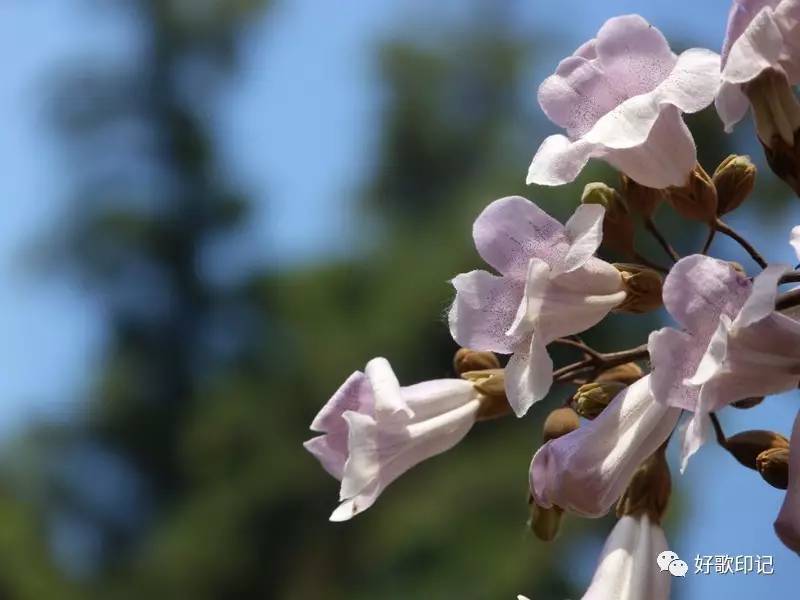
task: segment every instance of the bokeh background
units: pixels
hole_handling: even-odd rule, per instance
[[[308,0],[6,0],[0,4],[0,50],[5,57],[0,94],[3,217],[0,221],[0,440],[0,597],[16,599],[126,598],[424,599],[579,598],[613,520],[567,521],[560,541],[546,546],[527,533],[527,466],[539,440],[541,418],[571,390],[559,389],[526,419],[481,423],[459,447],[420,466],[396,482],[367,513],[344,525],[327,522],[339,488],[300,447],[313,415],[346,376],[376,354],[389,357],[403,382],[451,375],[452,344],[443,317],[450,298],[449,277],[481,265],[469,236],[471,222],[487,202],[512,193],[529,196],[563,219],[572,212],[585,182],[616,176],[596,163],[576,183],[556,190],[526,188],[523,175],[542,137],[556,130],[537,109],[535,89],[556,63],[616,14],[639,12],[668,35],[676,49],[721,46],[728,1],[480,1],[369,0],[337,3]],[[709,444],[674,481],[675,496],[666,526],[671,545],[691,566],[687,578],[673,581],[674,598],[795,598],[798,559],[775,540],[771,525],[782,495]],[[797,202],[769,173],[748,122],[726,137],[711,109],[690,119],[707,170],[730,152],[751,153],[761,169],[757,192],[730,220],[774,260],[791,262],[787,230],[800,220]],[[722,413],[727,431],[764,426],[787,434],[798,402],[795,393],[770,399],[754,410]],[[775,575],[693,575],[696,554],[774,555]],[[666,316],[612,318],[586,337],[601,350],[617,350],[639,343]],[[695,251],[706,233],[662,208],[657,219],[682,252]],[[714,252],[754,267],[738,248],[718,238]],[[658,249],[642,239],[646,253],[661,260]]]

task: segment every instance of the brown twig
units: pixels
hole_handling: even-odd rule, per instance
[[[800,282],[800,271],[793,271],[793,272],[785,274],[780,278],[779,283],[780,284],[798,282]]]
[[[575,378],[577,375],[589,372],[597,372],[630,362],[648,357],[647,343],[637,347],[622,351],[610,353],[601,353],[594,351],[596,355],[560,368],[554,371],[553,376],[554,381],[558,382],[569,381]]]
[[[663,235],[658,229],[651,217],[646,217],[644,220],[645,228],[656,240],[672,261],[673,262],[680,260],[680,256],[669,243]]]
[[[571,346],[580,350],[590,357],[600,360],[602,358],[600,353],[591,348],[582,341],[570,338],[557,338],[553,343],[559,343],[565,345]]]
[[[716,225],[716,229],[736,241],[751,257],[757,264],[763,268],[767,268],[767,263],[758,251],[742,236],[728,225],[719,219],[717,219],[715,225]]]
[[[778,295],[775,306],[777,310],[782,310],[800,305],[800,288],[798,288]]]

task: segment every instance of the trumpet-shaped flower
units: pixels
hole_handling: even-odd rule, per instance
[[[692,411],[694,415],[684,431],[682,468],[709,435],[708,414],[738,400],[777,393],[796,387],[800,377],[800,323],[774,310],[777,284],[787,267],[778,265],[767,267],[752,283],[729,263],[694,254],[678,262],[665,280],[663,291],[665,307],[684,328],[683,332],[667,327],[651,334],[649,344],[652,367],[651,386],[656,401]]]
[[[371,506],[386,486],[419,462],[451,448],[465,436],[475,422],[482,398],[470,382],[460,379],[445,379],[428,381],[401,388],[388,362],[381,357],[369,361],[364,371],[352,374],[320,411],[310,428],[324,434],[307,441],[304,445],[333,477],[341,481],[340,504],[331,515],[331,521],[348,520]]]
[[[527,182],[545,185],[560,185],[574,180],[590,158],[601,158],[642,185],[654,188],[684,185],[696,162],[696,149],[692,136],[682,119],[681,113],[695,113],[713,102],[719,83],[719,55],[705,49],[690,49],[678,56],[673,53],[663,35],[637,14],[609,19],[595,37],[559,63],[555,73],[541,84],[538,95],[540,105],[551,121],[565,129],[566,135],[552,135],[543,142],[530,165]]]
[[[632,516],[624,516],[617,521],[604,546],[595,572],[589,587],[580,600],[668,600],[671,584],[671,573],[659,571],[656,559],[660,554],[668,550],[666,538],[660,525],[652,521],[647,514]],[[518,595],[518,600],[529,600],[526,596]]]
[[[600,517],[607,513],[624,491],[635,471],[668,437],[678,420],[680,409],[653,402],[648,375],[619,393],[597,418],[576,430],[545,443],[534,455],[530,471],[530,485],[532,494],[538,505],[549,509],[554,505],[586,517]]]
[[[787,547],[800,554],[800,413],[799,411],[794,423],[790,441],[789,460],[788,483],[786,494],[777,518],[774,524],[774,528],[778,536]]]
[[[728,132],[744,116],[750,103],[744,87],[769,69],[784,75],[789,86],[800,82],[800,0],[734,0],[729,16],[722,56],[721,84],[715,102],[718,113]],[[779,127],[778,131],[788,144],[792,146],[794,131],[788,122],[786,127]],[[785,105],[781,111],[790,108]],[[766,138],[765,143],[769,144],[770,140]]]
[[[499,272],[500,277],[479,269],[459,275],[451,281],[457,292],[449,314],[450,331],[456,342],[463,346],[512,355],[505,372],[506,388],[509,402],[520,417],[533,403],[543,398],[551,387],[553,366],[545,346],[557,338],[581,332],[596,324],[625,298],[622,276],[612,265],[593,256],[601,241],[604,210],[600,205],[580,205],[565,226],[548,215],[532,202],[520,197],[509,197],[495,201],[484,210],[474,223],[473,234],[476,247],[482,258]]]

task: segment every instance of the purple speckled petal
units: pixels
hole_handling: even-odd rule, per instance
[[[488,205],[477,218],[473,226],[473,236],[478,252],[487,263],[504,275],[525,279],[530,258],[538,258],[550,264],[555,263],[568,250],[568,242],[563,225],[545,212],[534,203],[517,195],[497,200]]]
[[[506,334],[512,324],[523,297],[525,282],[505,277],[498,277],[484,271],[477,270],[459,275],[451,281],[457,292],[454,302],[449,312],[449,322],[451,335],[459,345],[480,350],[511,354],[520,341],[517,337]]]
[[[665,306],[674,319],[687,329],[690,333],[709,339],[716,329],[719,317],[722,313],[732,318],[744,303],[750,292],[751,285],[746,276],[735,269],[731,263],[701,255],[691,255],[680,260],[674,265],[665,279],[663,287],[663,298]]]

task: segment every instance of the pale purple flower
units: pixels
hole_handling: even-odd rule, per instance
[[[451,448],[463,438],[474,424],[481,401],[478,393],[470,382],[460,379],[445,379],[428,381],[401,388],[386,358],[377,358],[369,361],[364,372],[354,372],[319,412],[310,428],[324,434],[307,441],[304,445],[333,477],[341,481],[340,504],[330,517],[332,521],[348,520],[371,506],[385,487],[409,469],[424,460]]]
[[[556,72],[541,84],[538,95],[540,105],[551,121],[565,129],[566,135],[552,135],[543,142],[530,165],[526,182],[547,185],[560,185],[574,180],[590,158],[600,158],[642,185],[658,188],[684,184],[696,163],[696,148],[692,137],[680,114],[697,112],[712,103],[719,85],[719,55],[705,49],[690,49],[678,56],[673,53],[662,33],[636,14],[611,18],[602,26],[595,39],[588,41],[558,65]]]
[[[789,85],[800,83],[800,0],[735,0],[730,12],[722,55],[721,83],[715,102],[718,113],[728,132],[745,115],[750,103],[742,87],[752,81],[769,68],[785,75]],[[791,123],[779,128],[778,132],[789,145],[793,145],[793,131]]]
[[[493,202],[476,219],[473,229],[475,245],[482,258],[502,275],[498,276],[479,269],[456,276],[452,281],[457,293],[449,314],[450,331],[456,342],[465,347],[513,355],[504,372],[509,402],[518,416],[524,415],[533,402],[543,399],[551,386],[553,365],[545,347],[556,338],[581,332],[595,325],[625,298],[622,277],[613,266],[593,256],[601,241],[604,210],[601,205],[580,205],[565,226],[548,215],[532,202],[520,197],[508,197]]]
[[[581,600],[669,600],[672,574],[659,569],[656,559],[661,553],[668,550],[667,540],[662,529],[658,523],[653,522],[646,513],[634,516],[624,516],[617,521],[604,546],[596,570],[590,585]]]
[[[793,428],[790,441],[788,483],[786,494],[777,518],[774,524],[774,528],[778,536],[787,547],[800,555],[800,412],[798,412]]]
[[[651,388],[657,401],[694,412],[683,433],[683,470],[688,459],[707,439],[710,427],[708,414],[738,400],[778,393],[794,388],[800,380],[800,323],[774,310],[778,280],[789,268],[781,265],[769,266],[752,283],[729,263],[695,254],[678,262],[664,281],[663,298],[668,311],[684,327],[684,331],[665,328],[651,334],[649,344],[652,367]]]
[[[578,429],[558,438],[546,442],[534,455],[530,471],[530,487],[537,504],[547,509],[554,505],[586,517],[599,517],[605,515],[623,493],[635,471],[668,437],[678,420],[680,409],[656,403],[650,392],[649,376],[645,376],[618,394],[599,416]]]

